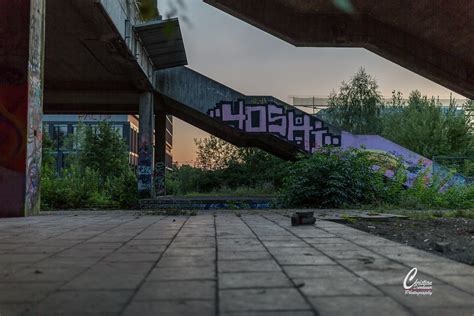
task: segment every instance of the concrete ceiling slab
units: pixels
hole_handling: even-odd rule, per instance
[[[474,100],[474,1],[468,0],[404,0],[390,1],[368,0],[261,0],[257,1],[237,0],[203,0],[208,3],[230,14],[296,46],[327,47],[363,47],[452,90]]]
[[[152,61],[155,69],[163,69],[167,68],[187,65],[187,59],[184,44],[178,19],[168,19],[170,20],[165,20],[149,22],[145,24],[135,26],[134,29],[137,33],[149,57]]]
[[[147,89],[148,81],[135,60],[128,50],[122,38],[110,21],[108,16],[97,1],[85,0],[48,0],[46,10],[45,72],[45,90],[82,90],[86,89],[107,90],[121,90],[138,91]]]

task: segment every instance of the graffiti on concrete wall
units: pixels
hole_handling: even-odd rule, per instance
[[[162,162],[157,162],[155,165],[154,177],[153,177],[155,184],[155,192],[157,196],[160,196],[165,195],[165,176],[166,168],[164,163]]]
[[[26,63],[28,59],[28,39],[29,3],[26,1],[16,1],[0,0],[0,113],[0,166],[6,169],[21,172],[25,172],[25,164],[24,160],[26,149],[26,128],[27,106],[28,99],[27,95],[28,87]],[[8,36],[11,34],[16,34],[16,36]]]
[[[78,116],[78,120],[83,121],[108,121],[112,119],[112,115],[108,114],[79,114]]]
[[[208,115],[214,118],[222,121],[242,131],[249,133],[269,133],[285,139],[290,142],[299,146],[309,153],[313,153],[322,146],[326,145],[341,146],[341,136],[330,133],[323,121],[311,115],[292,109],[288,110],[283,106],[274,103],[262,104],[247,104],[242,100],[238,100],[237,102],[221,101],[212,109],[208,110]]]
[[[41,130],[42,96],[42,75],[44,44],[44,16],[45,0],[18,1],[0,0],[0,170],[0,216],[18,216],[31,214],[39,211],[39,187],[41,156],[41,146],[42,134]]]
[[[139,151],[138,165],[137,169],[138,187],[138,192],[142,195],[146,195],[151,191],[152,185],[153,165],[152,160],[152,156],[153,152],[152,147],[149,146],[147,142],[143,142],[140,146]]]
[[[41,156],[42,142],[42,122],[43,76],[42,72],[44,56],[44,20],[45,0],[31,0],[31,9],[30,28],[28,74],[28,106],[27,129],[27,142],[26,181],[25,214],[34,214],[39,212],[40,205],[39,201]]]

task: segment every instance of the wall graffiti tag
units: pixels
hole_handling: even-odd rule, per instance
[[[155,184],[155,192],[157,196],[160,196],[165,195],[165,176],[166,168],[164,163],[162,162],[157,162],[155,166],[154,177],[153,177]]]
[[[140,194],[144,193],[149,192],[152,185],[152,177],[153,173],[152,162],[152,148],[145,142],[141,144],[139,150],[139,154],[137,171],[138,185],[138,190]]]
[[[39,212],[40,204],[40,187],[42,139],[42,115],[43,111],[42,107],[43,93],[42,75],[44,55],[44,20],[45,0],[31,0],[30,38],[30,58],[28,66],[28,72],[29,86],[28,90],[27,155],[26,189],[25,206],[25,213],[32,214]]]
[[[249,133],[270,133],[286,140],[300,147],[309,153],[313,153],[319,148],[325,145],[341,146],[341,136],[330,133],[328,128],[323,121],[311,115],[292,109],[287,109],[283,106],[271,102],[267,104],[246,104],[243,99],[235,102],[221,101],[214,108],[209,110],[207,114],[212,117],[222,121],[242,131]]]
[[[0,139],[0,199],[2,203],[0,207],[0,217],[9,216],[21,216],[34,214],[39,211],[40,201],[40,183],[42,132],[42,109],[44,42],[44,22],[45,0],[16,1],[0,0]]]

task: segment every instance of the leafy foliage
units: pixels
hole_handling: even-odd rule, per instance
[[[274,194],[275,188],[280,185],[286,168],[286,162],[260,150],[252,148],[238,148],[213,136],[195,141],[197,145],[197,158],[195,167],[184,165],[179,167],[175,166],[173,172],[168,173],[166,181],[167,190],[169,194],[188,194],[205,193],[233,195],[246,192],[250,195]]]
[[[438,100],[424,96],[417,90],[411,92],[407,101],[403,99],[403,94],[394,91],[390,100],[384,103],[378,90],[377,82],[361,68],[348,83],[343,82],[338,93],[333,92],[330,96],[328,109],[317,114],[334,125],[356,134],[379,134],[396,143],[428,158],[433,159],[449,168],[454,168],[465,176],[474,177],[474,159],[469,157],[474,157],[474,136],[472,132],[474,112],[474,103],[470,100],[460,108],[452,98],[449,107],[444,107]]]
[[[122,137],[115,132],[111,125],[106,122],[101,122],[95,127],[90,127],[84,128],[84,135],[80,151],[78,153],[80,167],[88,167],[98,172],[101,180],[104,184],[108,177],[122,174],[129,168],[128,163],[128,154],[125,142]]]
[[[330,123],[355,134],[377,134],[382,130],[380,119],[381,111],[385,107],[375,79],[371,76],[362,68],[361,68],[348,83],[342,82],[339,93],[332,92],[329,97],[329,108],[326,112],[325,117]]]
[[[400,101],[391,107],[384,116],[384,125],[383,136],[405,147],[426,157],[431,157],[441,155],[461,156],[474,154],[473,139],[472,134],[470,133],[469,120],[463,111],[457,110],[455,101],[451,100],[450,106],[446,108],[442,108],[440,103],[433,98],[429,98],[421,95],[420,91],[413,91],[410,95],[407,102]]]
[[[340,151],[339,149],[325,148],[310,156],[306,156],[289,166],[287,175],[279,194],[280,201],[287,207],[315,207],[330,208],[367,206],[374,207],[418,209],[469,209],[474,207],[474,186],[453,186],[446,189],[445,184],[450,180],[449,176],[445,178],[432,177],[427,181],[426,174],[430,169],[420,173],[411,187],[405,188],[406,176],[403,164],[399,164],[394,176],[390,179],[383,176],[383,169],[376,170],[372,167],[375,162],[370,152],[355,149],[347,151]]]
[[[320,207],[324,208],[366,204],[374,202],[377,198],[377,190],[383,182],[383,175],[373,170],[371,160],[368,152],[357,150],[344,151],[333,148],[325,148],[310,156],[299,160],[289,167],[280,192],[280,198],[283,204],[287,206],[310,207]]]
[[[113,131],[112,127],[107,123],[100,123],[97,128],[81,126],[77,129],[77,133],[65,141],[69,154],[67,159],[68,167],[62,170],[58,175],[55,171],[54,148],[54,142],[46,138],[43,143],[42,190],[42,207],[56,209],[102,207],[118,207],[127,208],[132,207],[137,203],[136,186],[136,175],[128,165],[128,154],[123,139]]]
[[[214,170],[223,169],[227,167],[230,162],[239,158],[240,151],[237,147],[216,137],[212,135],[203,139],[195,139],[194,141],[197,147],[197,151],[196,152],[197,156],[195,166],[202,169],[210,170]]]
[[[158,18],[159,14],[157,6],[156,0],[138,0],[137,2],[141,17],[144,21],[154,20],[154,19]]]

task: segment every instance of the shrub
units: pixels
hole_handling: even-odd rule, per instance
[[[325,148],[312,155],[299,160],[289,167],[287,175],[284,179],[282,188],[279,193],[281,202],[286,206],[311,207],[336,207],[374,203],[378,199],[379,191],[384,180],[381,173],[373,170],[369,152],[354,149],[346,151],[330,148]]]
[[[81,174],[76,166],[71,166],[70,168],[63,170],[60,176],[57,176],[48,170],[43,170],[42,181],[42,206],[45,208],[60,209],[117,206],[119,205],[111,199],[109,195],[100,190],[100,183],[98,173],[90,168],[86,168],[85,172]]]
[[[42,199],[41,198],[42,208],[51,209],[92,208],[131,208],[137,204],[137,181],[135,173],[128,165],[128,155],[122,138],[113,131],[112,127],[106,123],[100,123],[97,129],[88,126],[85,130],[78,130],[78,134],[73,137],[80,139],[80,151],[77,146],[72,147],[72,142],[65,141],[70,144],[69,154],[67,158],[68,166],[57,174],[55,170],[55,162],[52,153],[54,146],[53,142],[45,138],[43,150],[42,183],[41,189]]]

